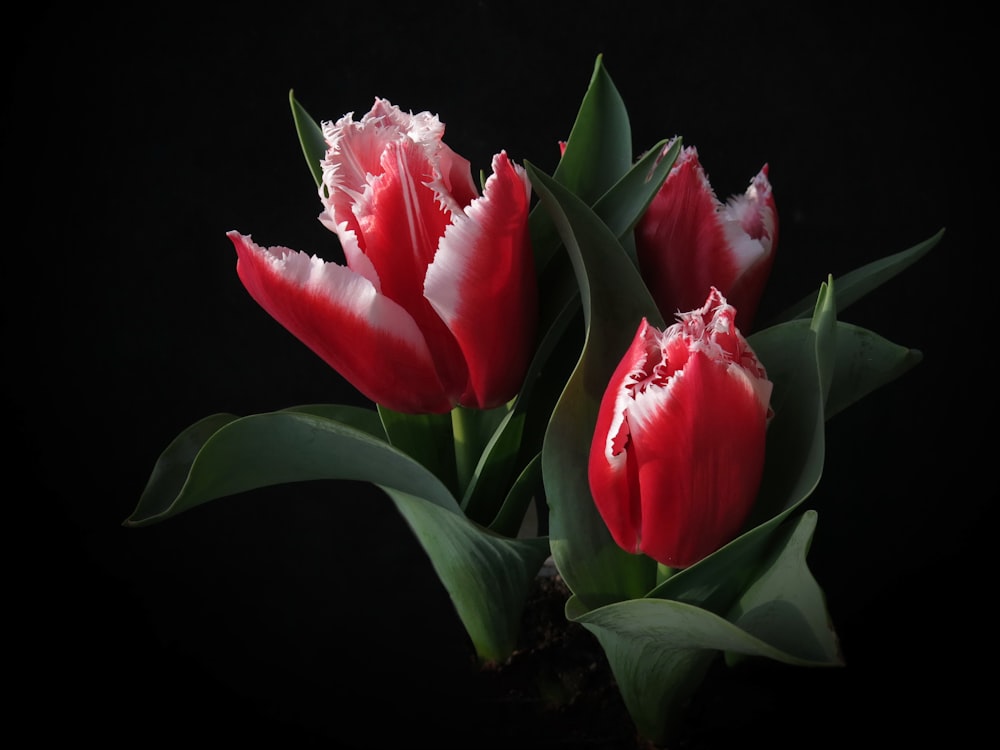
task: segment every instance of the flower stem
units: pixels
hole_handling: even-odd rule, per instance
[[[663,583],[678,571],[677,569],[665,565],[661,563],[657,563],[657,567],[656,584],[657,586]]]
[[[458,485],[461,497],[465,492],[474,473],[478,459],[478,452],[475,437],[475,429],[468,410],[460,406],[456,406],[451,413]]]

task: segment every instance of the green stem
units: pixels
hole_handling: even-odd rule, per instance
[[[658,586],[663,583],[676,573],[677,569],[665,565],[661,563],[657,563],[656,585]]]
[[[459,493],[459,499],[461,500],[470,483],[475,471],[479,456],[476,443],[474,424],[470,417],[470,411],[460,406],[456,406],[451,412],[453,437]]]

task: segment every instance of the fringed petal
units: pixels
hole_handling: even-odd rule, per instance
[[[678,322],[661,332],[643,319],[630,347],[618,365],[601,400],[589,459],[588,477],[596,505],[613,538],[625,551],[644,553],[666,565],[679,568],[690,566],[732,539],[738,533],[756,498],[762,473],[772,385],[758,359],[734,324],[736,311],[714,287],[703,306],[678,316]]]
[[[493,173],[486,182],[483,195],[472,202],[463,215],[453,215],[451,225],[446,229],[437,254],[427,271],[423,294],[457,340],[468,369],[468,385],[460,400],[463,405],[478,408],[491,408],[507,401],[519,391],[533,349],[537,311],[537,285],[527,223],[529,210],[530,184],[523,168],[511,162],[504,151],[493,158]]]
[[[700,163],[695,147],[685,147],[664,183],[636,227],[636,246],[641,272],[663,315],[669,317],[680,311],[698,308],[711,285],[720,289],[738,311],[738,323],[743,330],[750,330],[764,285],[770,273],[777,236],[777,216],[766,165],[754,179],[744,195],[733,197],[724,205],[720,203]]]
[[[233,243],[238,255],[237,272],[246,289],[262,308],[325,361],[367,398],[396,411],[412,413],[443,413],[454,407],[439,378],[429,349],[417,324],[401,306],[379,293],[371,282],[347,268],[283,247],[264,248],[254,243],[250,237],[231,230],[227,235]]]
[[[667,566],[682,568],[694,564],[735,537],[754,504],[763,469],[767,409],[762,409],[756,389],[742,368],[710,360],[706,354],[694,352],[683,371],[673,377],[666,388],[652,388],[637,398],[637,403],[630,412],[632,443],[642,507],[642,551]]]
[[[643,319],[629,348],[620,361],[610,380],[599,407],[588,463],[588,480],[596,506],[613,539],[622,548],[631,553],[639,553],[642,517],[638,480],[638,474],[630,431],[629,410],[655,362],[651,362],[651,355],[659,361],[658,332]]]
[[[778,216],[772,188],[768,178],[768,164],[752,180],[744,195],[731,197],[721,214],[728,239],[736,257],[740,270],[729,290],[722,289],[730,303],[738,310],[737,321],[741,329],[750,331],[762,296],[773,265],[778,239]]]

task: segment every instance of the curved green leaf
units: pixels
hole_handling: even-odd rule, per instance
[[[549,553],[546,538],[510,539],[492,533],[441,506],[392,487],[380,485],[393,501],[426,552],[435,571],[450,597],[472,641],[480,661],[484,663],[500,662],[509,657],[515,648],[525,602],[533,581]]]
[[[780,659],[794,664],[792,658],[807,663],[830,665],[842,663],[839,641],[830,621],[823,593],[809,569],[806,560],[818,518],[816,511],[807,510],[789,524],[783,539],[777,541],[759,576],[744,592],[726,618],[751,635],[782,651],[787,656]]]
[[[592,75],[553,178],[578,196],[589,205],[593,204],[629,170],[633,157],[630,122],[623,100],[603,65],[603,58],[598,54]],[[536,207],[529,219],[537,268],[541,271],[545,270],[558,248],[558,237],[547,211]]]
[[[500,509],[496,516],[489,525],[490,529],[505,536],[512,537],[517,536],[531,503],[541,494],[542,488],[541,453],[529,461],[508,492]]]
[[[774,385],[771,404],[774,414],[768,428],[765,465],[759,494],[748,523],[749,528],[798,505],[814,491],[821,478],[825,456],[825,405],[833,378],[837,333],[834,282],[821,285],[812,320],[779,325],[755,334],[748,339]]]
[[[135,510],[126,521],[127,526],[142,526],[165,519],[214,499],[266,486],[317,479],[346,479],[385,484],[435,503],[456,514],[461,514],[458,504],[441,481],[420,464],[369,431],[306,411],[285,410],[239,418],[229,415],[216,415],[202,420],[186,430],[169,445],[158,461]]]
[[[918,350],[907,348],[891,342],[873,331],[839,321],[836,338],[836,361],[834,375],[826,405],[825,415],[828,420],[868,394],[902,375],[922,361],[922,353]]]
[[[304,413],[332,420],[368,433],[377,438],[384,440],[388,436],[384,427],[384,420],[378,412],[370,408],[366,408],[349,405],[333,404],[308,404],[288,407],[280,411]]]
[[[492,434],[480,436],[478,443],[481,447],[478,461],[461,503],[464,513],[474,520],[485,523],[494,517],[503,503],[510,487],[511,479],[515,476],[516,462],[519,455],[525,417],[524,411],[511,409],[504,414],[499,424],[494,426]],[[481,427],[488,427],[494,422],[484,422]],[[481,444],[485,436],[485,445]]]
[[[322,168],[321,163],[325,155],[327,147],[326,140],[321,128],[295,98],[294,91],[290,89],[289,98],[293,119],[304,157],[318,188],[322,183]]]
[[[633,156],[630,121],[623,100],[603,64],[603,55],[597,55],[593,73],[573,126],[566,142],[565,150],[553,175],[554,179],[590,205],[614,185],[631,167]]]
[[[577,596],[571,597],[566,606],[566,617],[592,631],[604,650],[628,711],[642,737],[662,745],[673,739],[685,701],[698,689],[712,660],[720,653],[764,657],[798,666],[829,666],[841,663],[834,636],[825,623],[823,596],[805,566],[805,556],[815,525],[815,513],[800,517],[785,542],[773,556],[756,583],[748,590],[733,613],[736,623],[702,608],[678,601],[654,598],[631,599],[588,610]]]
[[[945,230],[941,229],[934,235],[910,248],[871,262],[836,279],[837,287],[838,312],[843,310],[900,273],[922,257],[941,241]],[[788,308],[774,319],[775,324],[806,316],[812,311],[816,298],[810,294]]]
[[[664,324],[639,274],[612,232],[582,200],[528,163],[529,176],[569,252],[580,290],[586,328],[584,350],[551,416],[542,449],[543,476],[550,512],[550,542],[556,565],[570,589],[590,607],[646,593],[655,579],[655,564],[649,558],[626,554],[611,538],[594,505],[587,480],[588,454],[599,404],[613,370],[628,347],[643,316],[656,325]]]

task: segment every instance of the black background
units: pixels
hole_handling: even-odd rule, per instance
[[[256,306],[239,284],[227,229],[251,233],[258,242],[330,255],[336,244],[317,219],[320,206],[290,119],[289,89],[318,120],[365,112],[378,95],[407,110],[436,112],[447,126],[446,141],[479,171],[500,148],[551,173],[600,53],[630,112],[636,152],[677,133],[696,148],[720,198],[741,191],[766,161],[778,203],[782,238],[759,320],[817,287],[823,280],[947,230],[942,243],[917,265],[842,315],[926,356],[918,368],[829,423],[825,478],[809,502],[821,515],[809,560],[827,598],[848,664],[844,670],[765,669],[708,687],[721,715],[743,714],[751,746],[830,747],[855,739],[962,743],[986,726],[987,694],[979,681],[994,663],[989,508],[994,499],[993,430],[997,420],[992,299],[995,267],[995,147],[986,141],[986,107],[996,81],[980,31],[986,22],[954,4],[935,16],[884,10],[806,12],[797,4],[481,2],[394,6],[384,3],[200,7],[194,12],[167,5],[109,15],[90,10],[35,11],[5,31],[13,79],[3,123],[7,189],[4,336],[9,423],[5,535],[8,555],[7,655],[15,712],[37,736],[142,747],[185,740],[281,742],[284,746],[443,747],[508,747],[519,728],[462,727],[468,699],[469,644],[427,561],[387,498],[363,484],[321,483],[264,490],[218,501],[147,530],[123,529],[160,451],[187,425],[213,412],[254,413],[315,401],[365,404],[348,385]]]

